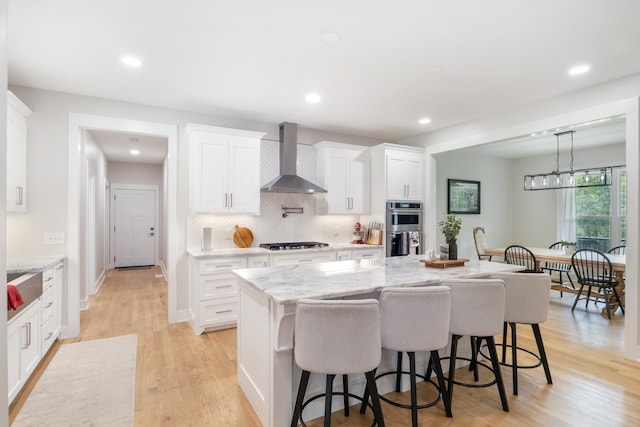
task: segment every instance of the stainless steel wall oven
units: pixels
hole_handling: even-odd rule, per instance
[[[422,240],[423,217],[423,204],[420,202],[396,201],[387,201],[386,227],[387,231],[386,246],[386,256],[401,256],[411,254],[422,254],[424,251]]]

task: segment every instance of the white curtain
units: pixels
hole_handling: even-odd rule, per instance
[[[557,240],[560,241],[577,242],[576,231],[576,188],[570,188],[568,189],[561,189],[557,190],[557,214]]]

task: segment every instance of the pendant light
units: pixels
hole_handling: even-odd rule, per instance
[[[574,130],[555,133],[557,143],[556,164],[556,169],[549,173],[545,173],[529,175],[524,175],[524,191],[530,191],[567,188],[611,186],[612,167],[606,167],[586,169],[573,169],[573,140]],[[571,157],[570,168],[568,171],[560,171],[559,163],[560,149],[559,151],[560,137],[569,133],[571,140],[571,148],[570,153]]]

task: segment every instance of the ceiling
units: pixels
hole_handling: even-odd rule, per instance
[[[168,142],[166,138],[135,134],[92,130],[91,133],[103,152],[108,161],[116,162],[162,164],[167,155],[168,149]],[[132,149],[140,152],[135,155],[130,152]]]
[[[640,3],[636,0],[547,0],[423,1],[339,0],[307,1],[295,0],[179,1],[132,0],[9,0],[8,27],[9,80],[12,84],[274,124],[287,120],[309,128],[392,141],[492,115],[522,105],[640,72],[640,24]],[[566,70],[583,62],[591,65],[591,72],[571,78]],[[122,55],[134,55],[143,62],[140,68],[125,67],[120,61]],[[339,41],[331,43],[320,40],[325,31],[338,33]],[[317,92],[322,99],[314,105],[304,102],[306,93]],[[423,116],[432,119],[427,125],[417,123]]]
[[[624,116],[615,116],[589,122],[578,123],[555,129],[543,129],[533,134],[521,136],[502,141],[466,148],[465,151],[506,158],[525,158],[553,153],[557,153],[558,148],[561,152],[568,152],[571,148],[571,135],[562,133],[574,130],[573,145],[575,151],[601,146],[624,143],[626,142],[626,121]],[[560,133],[557,139],[555,133]]]

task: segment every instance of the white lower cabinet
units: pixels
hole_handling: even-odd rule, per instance
[[[38,299],[8,323],[7,332],[8,379],[8,393],[9,403],[13,400],[31,374],[35,369],[41,359],[41,339],[40,300]]]
[[[270,255],[270,266],[294,265],[299,264],[317,263],[320,262],[336,261],[336,251],[331,250],[331,251],[296,253],[278,254]]]
[[[238,319],[238,279],[232,271],[233,269],[264,267],[268,266],[268,256],[223,256],[208,258],[190,258],[190,302],[192,318],[192,328],[196,334],[200,334],[207,330],[214,330],[235,327]]]
[[[43,272],[43,292],[40,298],[41,304],[41,335],[42,343],[41,347],[42,357],[45,355],[60,334],[61,328],[63,272],[65,263],[61,262],[52,268]]]
[[[343,249],[337,250],[336,261],[354,260],[369,259],[378,258],[382,258],[383,254],[383,248],[354,248],[352,249]]]

